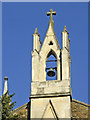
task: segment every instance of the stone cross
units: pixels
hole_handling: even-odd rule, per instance
[[[50,8],[50,12],[47,12],[47,16],[51,15],[50,16],[50,20],[54,19],[53,18],[53,15],[56,15],[56,11],[54,11],[51,9]]]

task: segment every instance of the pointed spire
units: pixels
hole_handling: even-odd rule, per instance
[[[66,24],[64,27],[64,31],[66,31]]]
[[[8,90],[8,82],[7,84],[8,77],[5,77],[4,79],[5,81],[4,86],[4,90],[3,94],[5,94]]]
[[[33,33],[38,34],[38,32],[37,28],[35,28],[35,32]]]
[[[67,32],[68,33],[67,29],[66,28],[66,24],[64,27],[64,31],[62,32]]]
[[[47,12],[47,16],[51,15],[50,16],[50,18],[49,25],[47,33],[48,35],[51,34],[51,35],[55,34],[54,31],[54,26],[53,15],[56,15],[56,11],[54,11],[51,9],[50,8],[50,12]]]
[[[35,31],[33,35],[37,34],[40,38],[40,33],[39,35],[37,28],[35,28]]]

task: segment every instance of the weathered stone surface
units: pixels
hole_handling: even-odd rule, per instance
[[[36,81],[38,82],[32,82],[31,85],[31,96],[36,95],[34,96],[41,94],[45,95],[46,94],[56,94],[57,93],[62,95],[63,94],[70,93],[71,95],[70,84],[70,80],[61,80],[63,81],[59,80],[55,80],[51,81],[47,81],[41,82]]]
[[[43,118],[43,116],[45,113],[50,100],[51,100],[52,103],[56,113],[59,119],[60,118],[70,118],[71,114],[70,112],[71,110],[70,100],[70,96],[66,96],[68,97],[54,97],[50,98],[52,97],[48,98],[39,98],[31,99],[31,112],[32,118]],[[50,108],[49,106],[47,114],[49,112],[50,112]],[[50,118],[52,118],[52,114],[50,114],[49,117]],[[47,118],[48,114],[47,116],[44,116],[44,118]],[[38,112],[39,110],[39,114]]]
[[[68,37],[68,33],[65,26],[65,30],[62,33],[63,49],[61,50],[57,39],[54,30],[54,22],[52,18],[53,13],[55,13],[51,8],[50,12],[47,13],[50,14],[50,19],[48,28],[43,44],[41,48],[40,48],[38,32],[36,31],[37,34],[34,34],[33,41],[34,45],[32,55],[32,75],[31,88],[30,103],[31,101],[30,113],[30,117],[33,118],[47,118],[48,116],[51,118],[52,118],[52,114],[53,113],[53,117],[58,116],[58,118],[71,118],[71,103],[70,99],[71,95],[70,70],[70,57]],[[47,67],[46,63],[48,58],[51,54],[52,55],[56,58],[57,63],[56,70],[56,80],[46,81],[46,76],[47,72],[46,71]],[[49,103],[50,100],[51,102],[53,107],[52,113],[51,114],[51,110],[50,105],[48,108],[46,113],[44,114],[46,108]],[[51,42],[52,44],[52,45],[50,44]],[[37,48],[39,47],[40,49]]]
[[[75,119],[80,118],[78,119],[82,118],[81,119],[85,118],[89,118],[90,120],[90,108],[89,110],[90,106],[90,105],[84,103],[73,99],[71,103],[71,106],[72,118],[77,118]],[[14,112],[11,113],[15,114],[19,114],[20,112],[24,114],[19,117],[22,118],[27,118],[28,116],[29,106],[28,108],[28,103],[24,105],[12,111]],[[59,107],[58,105],[57,109],[59,110],[60,105]],[[48,105],[47,108],[50,113]],[[43,111],[43,108],[40,109]],[[43,103],[44,104],[45,104],[44,100]],[[47,113],[48,112],[44,113],[47,114]],[[66,113],[67,115],[67,110]],[[63,103],[63,100],[62,101]],[[54,104],[55,106],[55,103]]]

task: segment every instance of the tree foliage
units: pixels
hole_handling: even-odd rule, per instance
[[[2,96],[0,99],[0,100],[2,107],[1,111],[2,113],[2,120],[17,120],[18,116],[19,115],[15,115],[11,114],[12,109],[13,111],[13,107],[14,107],[16,102],[12,102],[11,99],[15,94],[15,93],[11,95],[8,95],[8,91],[3,95]]]

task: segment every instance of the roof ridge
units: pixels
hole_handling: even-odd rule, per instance
[[[86,106],[90,107],[90,105],[86,103],[73,99],[72,100],[72,101],[82,104]]]
[[[11,111],[14,112],[22,108],[23,107],[24,107],[29,103],[25,103],[25,104]]]

